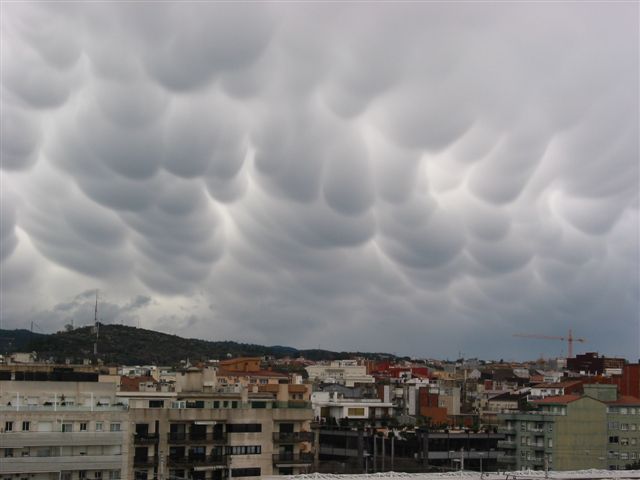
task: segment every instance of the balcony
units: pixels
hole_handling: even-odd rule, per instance
[[[529,446],[529,447],[535,451],[544,451],[545,447],[544,444],[534,444]]]
[[[278,408],[283,409],[281,408],[298,409],[311,409],[312,407],[311,402],[300,400],[293,400],[295,401],[275,402],[273,404],[273,408]]]
[[[146,457],[138,457],[134,456],[134,467],[143,467],[145,468],[152,467],[157,464],[157,457],[152,456]]]
[[[307,465],[313,463],[313,454],[302,452],[298,454],[294,453],[282,453],[273,455],[273,461],[274,465],[278,466],[283,465]]]
[[[19,457],[3,458],[0,462],[0,475],[29,473],[30,474],[66,471],[71,470],[75,471],[80,470],[112,470],[121,469],[123,464],[123,457],[119,455],[77,455],[73,456],[26,457]]]
[[[202,433],[179,433],[173,432],[168,434],[168,442],[171,444],[223,444],[227,443],[227,433],[216,433],[212,432]]]
[[[497,458],[497,462],[501,464],[507,464],[511,465],[512,464],[516,464],[516,456],[514,455],[502,455]]]
[[[313,432],[273,432],[273,441],[277,443],[290,443],[309,442],[313,442],[314,438]]]
[[[228,455],[193,455],[195,456],[176,457],[168,456],[168,462],[169,466],[176,467],[187,467],[210,466],[226,466],[228,463]]]
[[[30,446],[39,447],[53,446],[57,447],[62,446],[114,445],[122,445],[123,441],[123,432],[12,432],[0,434],[0,444],[4,448],[20,448]]]
[[[134,445],[148,445],[157,444],[159,440],[159,436],[158,433],[148,433],[142,434],[134,433]]]
[[[517,444],[513,441],[503,440],[497,442],[497,445],[498,449],[506,449],[504,450],[511,449],[515,449]]]

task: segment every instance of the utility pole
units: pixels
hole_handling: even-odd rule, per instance
[[[460,470],[463,471],[464,471],[464,447],[461,448],[460,465]]]
[[[395,434],[394,432],[391,438],[391,470],[393,471],[395,470],[394,463],[395,445],[394,447],[395,439]]]

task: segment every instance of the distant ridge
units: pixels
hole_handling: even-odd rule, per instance
[[[272,356],[278,358],[288,356],[294,358],[301,356],[310,360],[331,360],[351,358],[356,355],[368,358],[393,358],[393,355],[381,353],[339,352],[317,349],[301,350],[285,346],[266,346],[228,341],[211,341],[184,338],[174,335],[129,326],[113,324],[107,325],[100,324],[99,358],[107,364],[150,364],[173,365],[187,359],[191,362],[213,359],[223,359],[229,356]],[[91,326],[87,326],[68,331],[63,331],[52,334],[32,334],[27,330],[0,330],[0,353],[4,354],[19,351],[36,352],[41,360],[51,360],[63,363],[66,359],[76,362],[93,357],[93,344],[95,335]]]

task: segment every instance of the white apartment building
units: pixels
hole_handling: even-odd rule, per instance
[[[116,389],[114,384],[102,384],[95,382],[68,382],[0,381],[0,410],[2,417],[0,424],[0,475],[3,480],[29,479],[34,480],[116,480],[127,477],[122,475],[127,466],[129,427],[127,407],[121,404],[115,395]]]
[[[344,398],[336,392],[314,392],[311,396],[313,410],[315,417],[326,421],[330,418],[337,420],[345,418],[360,420],[366,419],[373,420],[388,418],[392,415],[393,403],[389,402],[384,402],[378,399],[362,399]]]
[[[360,365],[354,360],[342,360],[338,361],[333,361],[329,364],[318,364],[305,367],[311,381],[319,381],[325,383],[335,383],[347,386],[352,387],[359,383],[375,383],[374,377],[366,373],[366,366]]]

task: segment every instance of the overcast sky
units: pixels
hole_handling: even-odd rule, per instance
[[[638,3],[557,2],[487,3],[149,3],[137,2],[2,3],[1,315],[3,328],[28,328],[33,320],[37,331],[50,332],[93,321],[93,289],[100,289],[100,317],[104,323],[122,323],[193,337],[340,350],[385,351],[414,356],[523,359],[566,354],[565,342],[514,338],[514,332],[565,336],[569,328],[589,342],[575,348],[637,359],[640,355],[639,310],[638,139]]]

